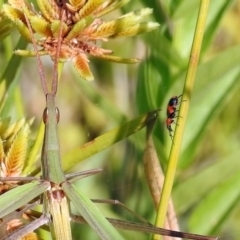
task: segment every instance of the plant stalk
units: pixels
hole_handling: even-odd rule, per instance
[[[159,203],[158,211],[156,220],[155,225],[159,227],[163,227],[164,225],[168,207],[168,205],[171,195],[174,179],[179,157],[181,144],[183,136],[185,126],[192,92],[198,63],[200,54],[205,24],[208,12],[209,0],[201,0],[198,16],[194,37],[188,65],[188,68],[185,81],[182,99],[183,101],[180,107],[179,116],[177,120],[176,129],[174,136],[173,142],[170,153],[169,159],[169,163],[166,171],[166,175],[163,187],[162,196]],[[156,240],[160,239],[161,236],[153,235],[153,239]]]

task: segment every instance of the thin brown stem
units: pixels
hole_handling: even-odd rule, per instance
[[[40,56],[38,51],[36,42],[34,37],[32,28],[30,23],[25,13],[24,12],[25,19],[30,33],[34,49],[34,50],[36,54],[38,64],[39,68],[38,67],[42,86],[44,94],[47,95],[48,93],[48,89],[47,85],[46,78],[44,71],[42,62],[41,61]]]
[[[58,83],[58,61],[60,53],[62,37],[63,27],[63,20],[65,11],[62,9],[61,8],[60,14],[61,14],[59,34],[58,37],[58,41],[57,45],[55,58],[54,63],[53,77],[52,84],[51,92],[55,94],[57,93]]]

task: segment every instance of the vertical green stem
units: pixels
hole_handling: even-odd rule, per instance
[[[180,119],[179,117],[177,121],[177,125],[169,158],[169,163],[167,168],[165,180],[161,197],[158,210],[158,214],[156,220],[156,226],[163,227],[164,225],[165,219],[167,212],[169,200],[171,196],[171,193],[178,161],[182,139],[185,125],[193,87],[195,77],[199,58],[202,42],[205,24],[208,10],[209,0],[201,0],[195,32],[188,66],[182,98],[184,101],[181,105],[179,113]],[[160,236],[154,235],[152,239],[160,239]]]

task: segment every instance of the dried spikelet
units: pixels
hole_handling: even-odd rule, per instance
[[[70,2],[69,6],[71,4],[74,8],[74,9],[78,10],[79,9],[85,4],[86,0],[69,0],[69,4]]]
[[[23,226],[23,224],[21,220],[19,219],[14,219],[10,221],[7,224],[6,230],[7,234],[10,234],[16,230]],[[36,233],[32,232],[33,233],[29,233],[20,239],[21,240],[39,240],[39,238],[38,238]]]
[[[110,37],[114,38],[119,37],[133,36],[146,32],[151,31],[159,27],[159,25],[158,23],[150,22],[145,22],[137,24],[136,25],[126,29],[122,31],[117,32],[117,33]]]
[[[135,33],[138,33],[140,26],[140,24],[137,24],[137,25],[130,27],[126,29],[122,29],[122,30],[117,32],[110,37],[114,38],[120,37],[133,36],[137,34]]]
[[[41,11],[41,12],[46,19],[51,22],[52,21],[58,19],[59,19],[59,9],[55,1],[53,0],[37,0],[37,3]]]
[[[96,39],[106,38],[113,35],[117,30],[118,29],[118,25],[116,20],[112,20],[114,21],[103,22],[100,26],[99,25],[96,31],[89,35],[93,38]]]
[[[144,9],[137,10],[133,12],[128,13],[122,16],[115,20],[119,21],[118,22],[120,28],[122,29],[126,27],[133,26],[140,22],[148,15],[152,13],[152,9],[148,8],[144,8]]]
[[[129,2],[131,0],[118,0],[120,1],[109,0],[109,1],[100,6],[94,13],[95,17],[100,17],[109,13],[119,8],[120,8]]]
[[[145,17],[151,14],[153,10],[150,8],[145,8],[137,10],[136,10],[132,12],[125,14],[118,18],[121,19],[125,19],[129,22],[125,22],[125,24],[131,25],[131,24],[133,25],[138,22],[142,21]],[[131,17],[134,17],[132,20]]]
[[[114,35],[119,32],[123,31],[124,27],[124,25],[122,25],[120,21],[116,20],[112,20],[114,21],[103,22],[96,30],[96,32],[94,28],[90,29],[92,30],[91,34],[89,30],[89,38],[96,39],[101,39],[110,37]]]
[[[26,124],[26,120],[23,118],[19,120],[15,123],[11,125],[13,125],[13,132],[16,133]]]
[[[24,0],[8,0],[9,4],[13,6],[15,8],[29,7],[30,6],[29,3]]]
[[[94,13],[98,8],[100,6],[104,3],[105,0],[89,0],[81,9],[79,12],[80,19],[81,18],[85,18],[85,17],[90,15]]]
[[[80,54],[78,55],[73,59],[73,63],[75,67],[76,68],[78,73],[82,78],[86,80],[91,81],[94,79],[88,64],[88,60],[85,54]]]
[[[17,219],[12,219],[14,220],[9,221],[7,224],[6,230],[8,234],[12,233],[13,232],[17,229],[22,226],[22,224],[21,220]]]
[[[5,162],[7,172],[7,176],[18,176],[21,174],[24,164],[25,158],[26,158],[28,143],[28,137],[30,130],[29,131],[29,126],[27,123],[18,133],[14,140],[8,153],[6,157]]]
[[[65,38],[65,41],[67,41],[71,40],[79,35],[80,32],[81,34],[81,32],[86,25],[86,23],[85,19],[82,19],[76,23],[73,27],[71,31],[69,33]]]
[[[15,23],[18,29],[18,30],[20,33],[28,42],[32,42],[31,36],[29,30],[24,23],[20,20],[16,20]]]
[[[20,119],[20,120],[14,123],[13,123],[4,130],[6,131],[2,134],[2,138],[5,139],[10,139],[15,136],[16,133],[22,128],[25,123],[25,119]]]
[[[4,12],[0,10],[0,41],[4,39],[5,37],[9,35],[13,27],[13,25],[9,18],[8,18]]]
[[[95,38],[95,39],[99,38],[98,39],[110,37],[114,35],[115,37],[118,36],[132,36],[134,33],[134,31],[130,30],[131,34],[132,35],[121,35],[121,33],[126,32],[125,34],[128,32],[128,29],[133,29],[137,29],[138,23],[142,21],[143,17],[152,13],[152,10],[148,8],[143,8],[145,9],[138,10],[124,15],[115,20],[110,21],[101,23],[98,27],[95,32],[93,32],[90,36]]]
[[[60,20],[54,20],[56,21],[52,21],[51,28],[52,33],[55,38],[57,38],[59,34],[60,30],[61,24]],[[68,29],[67,25],[64,22],[62,25],[62,36],[63,36],[67,33]]]
[[[52,37],[52,34],[50,22],[49,24],[44,18],[36,16],[32,16],[30,17],[29,18],[30,22],[32,27],[35,31],[41,35],[45,36],[46,37]]]
[[[110,5],[112,4],[114,0],[106,0],[101,6],[100,4],[100,8],[99,6],[94,12],[95,17],[96,15],[96,14],[100,12],[104,9],[105,9]]]
[[[11,6],[7,4],[4,4],[3,7],[3,9],[5,13],[8,17],[8,18],[14,22],[16,22],[18,20],[24,21],[24,14],[18,9]]]
[[[117,56],[111,55],[101,54],[97,54],[93,53],[91,54],[97,58],[102,59],[103,59],[107,61],[121,63],[132,64],[140,62],[140,59],[136,58],[124,58]]]

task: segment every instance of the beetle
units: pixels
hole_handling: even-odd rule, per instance
[[[169,100],[167,108],[167,113],[166,126],[169,132],[169,134],[171,138],[172,140],[173,138],[173,134],[172,136],[173,129],[171,128],[171,124],[174,123],[175,123],[173,119],[174,118],[176,118],[177,107],[179,104],[179,99],[182,95],[182,94],[178,96],[174,96]]]

